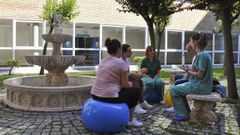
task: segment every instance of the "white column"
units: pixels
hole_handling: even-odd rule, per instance
[[[212,63],[214,66],[215,60],[215,44],[216,40],[215,42],[216,36],[217,35],[213,34],[212,47]]]
[[[148,27],[146,27],[145,30],[145,48],[144,49],[149,45],[148,40],[149,35],[148,31]]]
[[[99,63],[100,63],[102,55],[102,45],[103,31],[103,26],[104,25],[100,24],[100,28],[99,32],[100,36],[99,41],[99,50],[100,48],[99,55]]]
[[[185,51],[184,53],[185,43],[184,45],[185,41],[185,31],[182,31],[182,42],[181,40],[182,46],[182,65],[186,64],[185,63]]]
[[[72,55],[75,56],[75,42],[76,28],[76,22],[73,22],[73,27],[72,40],[72,52],[73,50]]]
[[[34,24],[33,27],[33,43],[34,47],[38,47],[39,45],[39,28],[38,24]]]
[[[165,49],[164,54],[164,65],[167,65],[167,49],[168,39],[167,41],[168,37],[168,34],[167,36],[168,32],[168,29],[166,27],[165,32],[165,47],[164,51]]]
[[[13,44],[12,48],[13,52],[12,57],[13,60],[17,59],[15,58],[16,56],[15,57],[16,49],[15,51],[16,47],[16,21],[14,18],[12,24],[13,25],[12,28],[13,26],[12,33],[12,37],[13,35],[12,42],[12,46]]]
[[[240,35],[238,35],[238,64],[240,64]]]
[[[122,39],[122,43],[125,44],[126,42],[126,25],[124,25],[123,28]]]

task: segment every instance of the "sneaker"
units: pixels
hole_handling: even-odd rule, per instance
[[[128,124],[128,126],[137,127],[143,126],[143,123],[139,121],[135,118],[133,118],[133,120],[128,122],[127,126]]]
[[[148,104],[145,100],[144,102],[140,104],[142,108],[144,108],[148,109],[153,108],[153,106]]]
[[[148,111],[144,110],[139,104],[135,107],[135,113],[142,114],[146,113]]]
[[[166,103],[164,101],[160,101],[159,103],[160,105],[164,105]]]
[[[166,111],[169,112],[173,113],[174,111],[174,107],[169,107],[171,108],[167,108]]]

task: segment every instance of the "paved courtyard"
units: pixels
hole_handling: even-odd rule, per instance
[[[163,105],[154,105],[154,109],[149,109],[147,114],[140,114],[136,116],[145,123],[143,127],[133,128],[127,127],[121,132],[116,135],[156,135],[165,134],[169,135],[174,134],[196,134],[201,135],[206,134],[217,135],[221,134],[223,135],[227,134],[238,135],[240,134],[239,128],[237,120],[237,113],[236,106],[232,104],[228,104],[224,103],[223,104],[217,103],[216,113],[218,118],[218,122],[213,125],[197,122],[199,123],[187,122],[176,122],[171,120],[170,117],[174,114],[163,111],[167,108]],[[58,135],[96,135],[96,133],[93,133],[85,128],[81,116],[81,110],[77,111],[60,112],[56,113],[36,112],[29,112],[12,109],[0,104],[0,134],[19,135]]]
[[[212,125],[200,122],[176,122],[171,120],[171,116],[175,114],[164,111],[167,107],[165,105],[161,105],[153,104],[154,108],[147,110],[149,112],[145,114],[139,114],[135,116],[143,122],[145,126],[135,128],[131,127],[127,127],[121,132],[115,135],[161,135],[159,134],[168,135],[179,135],[177,134],[186,135],[194,135],[192,134],[203,135],[207,134],[210,135],[240,135],[240,131],[239,127],[240,121],[239,115],[235,104],[223,103],[217,103],[216,112],[215,110],[218,120],[219,121]],[[83,122],[81,115],[81,110],[76,111],[58,112],[30,112],[13,109],[9,108],[2,103],[5,94],[4,90],[0,90],[0,135],[61,135],[99,135],[96,133],[94,133],[85,128]],[[238,88],[240,88],[240,82],[238,79]],[[221,82],[225,85],[226,82]]]

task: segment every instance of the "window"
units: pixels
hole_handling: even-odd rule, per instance
[[[103,28],[102,39],[102,44],[104,48],[106,46],[104,45],[105,43],[106,38],[117,39],[122,43],[123,28],[121,27],[119,27],[115,26],[117,27],[111,26],[103,26],[102,30]]]
[[[12,47],[12,21],[10,20],[0,20],[0,47]]]
[[[42,46],[42,23],[25,22],[16,22],[16,46],[36,46],[34,47]]]
[[[126,43],[130,45],[132,49],[145,49],[145,27],[126,27]]]
[[[182,52],[167,52],[167,64],[182,64],[182,59],[183,55],[182,57]]]
[[[168,36],[168,42],[167,46],[168,44],[168,49],[181,49],[182,48],[181,43],[182,39],[181,41],[182,37],[182,32],[173,31],[169,31],[167,32]]]

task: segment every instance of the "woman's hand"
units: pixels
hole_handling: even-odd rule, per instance
[[[200,79],[202,79],[204,77],[205,73],[204,71],[199,71],[195,72],[191,71],[185,71],[189,74],[195,76]]]
[[[129,83],[128,81],[129,87],[133,87],[133,83],[129,81]]]

